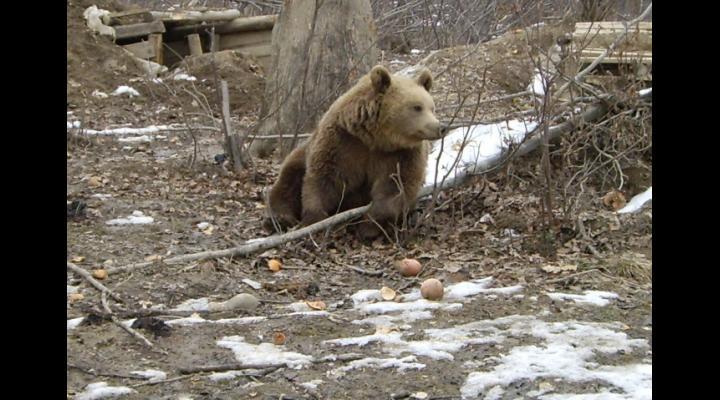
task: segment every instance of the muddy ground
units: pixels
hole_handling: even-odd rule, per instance
[[[222,399],[255,398],[383,399],[408,397],[446,399],[459,398],[471,372],[496,370],[513,350],[544,344],[549,337],[509,332],[502,340],[476,341],[448,351],[453,357],[435,358],[415,349],[394,354],[380,341],[361,346],[339,346],[325,340],[400,333],[407,342],[420,342],[431,337],[433,331],[481,321],[504,324],[502,317],[525,316],[546,323],[573,321],[583,324],[606,323],[614,335],[641,343],[633,348],[603,352],[591,346],[590,369],[651,363],[652,307],[652,207],[635,214],[617,215],[601,201],[606,189],[588,186],[590,200],[581,205],[586,235],[580,235],[574,221],[562,221],[549,239],[542,227],[541,194],[533,184],[540,158],[531,156],[489,177],[479,177],[465,187],[442,194],[439,204],[418,228],[403,234],[400,241],[361,242],[341,227],[252,256],[168,266],[161,263],[127,272],[113,273],[112,268],[162,257],[233,247],[250,239],[268,236],[260,224],[264,211],[263,193],[277,176],[277,165],[271,160],[257,160],[255,168],[237,176],[215,158],[222,152],[218,130],[173,130],[156,133],[146,142],[121,141],[122,136],[91,136],[74,129],[68,132],[67,167],[67,200],[85,203],[84,211],[67,215],[68,259],[85,270],[108,269],[112,273],[101,282],[123,299],[126,304],[110,303],[123,321],[123,312],[152,309],[166,323],[183,317],[163,312],[195,298],[221,302],[241,293],[250,293],[262,302],[253,310],[201,313],[200,323],[170,323],[167,330],[138,329],[155,345],[151,349],[111,322],[91,318],[102,310],[100,294],[81,277],[68,273],[68,320],[85,317],[84,323],[67,331],[67,394],[81,399],[88,384],[101,382],[134,390],[122,399]],[[216,96],[211,72],[200,68],[190,72],[198,81],[165,80],[160,85],[145,78],[114,44],[87,32],[81,12],[92,3],[111,8],[112,4],[72,0],[68,6],[68,119],[90,129],[191,123],[212,126],[201,99]],[[431,315],[382,323],[356,323],[369,316],[400,314],[363,312],[350,296],[361,290],[389,287],[407,296],[427,277],[439,278],[446,286],[492,277],[488,289],[520,286],[517,291],[479,292],[460,299],[439,302],[461,305],[430,311]],[[276,349],[315,357],[350,353],[373,358],[423,364],[420,369],[390,365],[368,365],[342,373],[337,371],[351,361],[309,363],[298,369],[289,366],[250,369],[230,379],[213,380],[210,372],[181,375],[182,368],[244,362],[219,343],[237,335],[252,345],[277,342]],[[558,370],[501,384],[491,397],[486,387],[479,398],[536,398],[545,394],[612,392],[618,398],[633,398],[626,389],[599,379],[570,380]],[[263,71],[250,59],[230,59],[220,73],[229,80],[235,129],[248,129],[256,119],[263,88]],[[486,96],[494,96],[523,90],[531,76],[532,65],[518,60],[515,67],[497,71]],[[603,306],[551,299],[547,293],[581,294],[588,289],[618,294]],[[409,256],[424,264],[419,278],[401,277],[393,263]],[[107,220],[126,217],[137,210],[154,219],[151,224],[108,226]],[[396,71],[422,59],[428,54],[386,55],[389,66]],[[97,98],[91,94],[96,90],[111,94],[120,84],[133,86],[141,96]],[[434,89],[437,105],[457,101],[438,88],[462,84],[448,81],[449,73]],[[166,379],[153,383],[130,372],[152,369],[166,372]],[[647,172],[625,194],[628,199],[648,186],[650,179]],[[284,265],[279,273],[268,270],[267,261],[278,258]],[[321,300],[328,309],[318,310],[297,304]],[[508,107],[487,112],[490,118],[517,110]],[[503,46],[505,56],[520,54],[523,49]],[[491,44],[482,59],[498,56]],[[243,282],[245,278],[262,284],[258,290]],[[467,64],[484,71],[480,58]],[[548,272],[548,266],[567,267],[563,272]],[[241,319],[250,316],[269,317],[261,320]],[[602,254],[594,257],[588,244]],[[432,67],[442,68],[442,56]]]

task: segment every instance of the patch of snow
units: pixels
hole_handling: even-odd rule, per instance
[[[150,142],[154,139],[146,135],[142,135],[144,136],[133,137],[123,138],[117,138],[118,142],[127,142],[131,143],[138,142]]]
[[[652,88],[645,88],[647,89],[642,89],[638,91],[638,93],[641,97],[642,96],[652,93]]]
[[[132,371],[129,373],[146,378],[147,378],[149,382],[156,382],[161,381],[167,379],[167,374],[163,371],[151,369],[149,369],[142,371]]]
[[[196,299],[189,299],[178,305],[171,310],[175,311],[207,311],[209,302],[208,298],[200,298]]]
[[[154,219],[152,217],[146,216],[140,211],[135,210],[129,217],[123,218],[113,219],[105,222],[108,225],[116,225],[139,224],[149,224],[154,222]]]
[[[97,198],[102,200],[106,200],[113,197],[111,196],[113,195],[108,194],[94,194],[90,197]]]
[[[80,318],[76,318],[68,320],[67,321],[67,330],[71,330],[76,328],[84,319],[84,317],[78,317]]]
[[[214,320],[209,320],[201,317],[195,314],[189,317],[180,318],[168,321],[165,323],[169,325],[188,326],[200,324],[214,324],[237,325],[242,325],[255,323],[263,321],[268,318],[261,316],[240,317],[234,318],[229,318]]]
[[[108,95],[108,94],[97,89],[93,91],[91,95],[94,97],[102,99],[110,97]]]
[[[325,382],[319,379],[315,379],[308,382],[304,382],[299,384],[300,386],[305,388],[308,389],[313,390],[317,389],[318,385],[323,384],[321,383]]]
[[[411,49],[410,52],[412,54],[419,54],[424,53],[424,51],[419,49]]]
[[[197,228],[201,229],[202,230],[207,229],[210,225],[210,223],[206,222],[201,222],[197,224]]]
[[[114,96],[120,96],[126,94],[127,96],[131,98],[133,97],[140,96],[140,93],[132,87],[124,85],[120,85],[112,94]]]
[[[76,286],[66,285],[67,287],[67,295],[74,294],[72,293],[77,293],[79,289],[79,286]]]
[[[185,73],[178,73],[180,74],[176,74],[173,78],[175,80],[195,81],[198,79],[194,76],[192,76]]]
[[[425,364],[415,362],[417,357],[411,356],[407,356],[399,359],[395,358],[378,358],[370,357],[352,361],[347,365],[328,372],[329,375],[342,374],[352,370],[364,368],[383,369],[392,368],[396,368],[400,373],[410,369],[419,370],[425,368]]]
[[[649,344],[643,339],[629,339],[626,334],[614,330],[620,328],[618,323],[593,323],[572,321],[554,322],[545,322],[529,316],[510,316],[491,321],[480,321],[479,324],[491,325],[504,325],[509,324],[505,332],[495,331],[503,336],[516,336],[528,333],[546,342],[540,345],[516,346],[506,354],[499,357],[499,363],[491,370],[470,373],[461,389],[462,399],[474,398],[499,385],[506,386],[521,380],[534,380],[540,378],[555,378],[561,381],[580,382],[597,380],[621,389],[626,393],[617,398],[628,399],[651,399],[652,364],[610,365],[600,365],[591,361],[597,353],[613,354],[622,351],[628,352],[635,348],[646,348]]]
[[[271,343],[262,343],[256,345],[245,342],[244,338],[240,336],[227,336],[216,342],[218,346],[232,350],[237,360],[245,364],[284,364],[291,368],[300,368],[311,363],[313,359],[313,356],[305,355],[300,353],[284,351],[284,347],[275,345]]]
[[[481,124],[453,129],[442,140],[442,147],[439,141],[434,144],[433,149],[428,159],[428,165],[426,171],[425,186],[433,186],[436,181],[435,176],[437,172],[437,183],[440,184],[444,178],[448,180],[453,179],[457,173],[462,171],[477,172],[476,164],[487,161],[500,156],[506,149],[508,143],[520,143],[528,133],[534,130],[538,126],[536,122],[512,120],[493,124]]]
[[[598,306],[605,306],[609,304],[611,299],[618,298],[617,294],[612,292],[598,291],[586,290],[588,291],[584,291],[584,295],[557,293],[546,293],[552,300],[572,300],[577,303],[586,304],[590,304]]]
[[[254,289],[258,290],[262,288],[262,284],[256,281],[246,278],[241,281]]]
[[[617,211],[618,214],[627,213],[632,213],[640,210],[646,202],[652,200],[652,187],[649,187],[646,191],[633,197],[623,208]]]
[[[112,387],[114,386],[108,386],[106,382],[96,382],[86,386],[83,392],[79,393],[75,398],[75,400],[94,400],[112,397],[117,397],[137,392],[130,388],[122,386]]]
[[[541,72],[537,69],[534,69],[535,74],[532,81],[526,89],[537,95],[541,96],[545,96],[545,87],[547,87],[547,81]]]

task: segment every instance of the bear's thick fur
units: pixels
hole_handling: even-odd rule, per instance
[[[435,106],[429,91],[432,85],[432,75],[425,68],[414,78],[392,75],[383,66],[376,66],[353,87],[334,102],[322,118],[312,136],[289,154],[282,165],[280,175],[269,194],[269,217],[265,227],[289,227],[301,221],[304,226],[315,223],[337,212],[365,205],[372,201],[368,216],[371,220],[361,224],[359,233],[364,238],[376,237],[381,232],[373,220],[381,226],[396,222],[398,218],[414,206],[417,194],[424,181],[429,145],[427,141],[441,138],[447,130],[434,115]]]

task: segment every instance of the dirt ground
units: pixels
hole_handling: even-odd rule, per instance
[[[389,358],[386,347],[376,341],[364,346],[334,346],[324,341],[399,331],[411,344],[431,337],[433,330],[514,316],[531,316],[549,323],[567,321],[623,325],[612,329],[618,335],[647,342],[650,346],[607,354],[597,351],[591,361],[608,368],[645,362],[652,354],[652,206],[632,215],[617,215],[603,204],[601,190],[588,186],[591,200],[582,205],[585,235],[580,234],[573,221],[562,221],[552,239],[541,229],[542,207],[538,190],[531,184],[539,158],[531,156],[498,173],[442,194],[440,205],[417,229],[395,243],[384,240],[363,244],[341,227],[252,256],[167,266],[160,263],[127,272],[112,273],[101,282],[126,301],[110,304],[124,322],[123,311],[156,310],[156,317],[168,323],[181,317],[168,311],[189,300],[225,301],[242,292],[254,295],[261,303],[251,310],[199,313],[203,318],[217,323],[169,324],[167,330],[138,329],[155,345],[151,349],[111,322],[91,317],[103,314],[99,292],[76,274],[68,273],[68,320],[84,317],[83,323],[67,331],[67,398],[81,398],[88,384],[101,382],[134,390],[122,399],[300,399],[461,398],[461,388],[472,371],[491,371],[494,364],[483,360],[504,360],[511,352],[546,340],[532,334],[512,335],[501,342],[475,342],[451,351],[454,359],[438,359],[410,351],[396,355],[425,365],[421,369],[372,366],[336,373],[348,362],[316,362],[300,368],[278,367],[248,369],[231,379],[212,380],[209,372],[181,375],[182,368],[243,362],[217,343],[239,335],[252,345],[277,341],[279,332],[285,337],[275,348],[316,357],[352,353],[362,357]],[[215,159],[222,151],[219,131],[210,129],[191,132],[179,130],[161,131],[145,142],[120,141],[124,137],[68,134],[67,163],[67,201],[85,203],[84,212],[67,214],[68,259],[85,270],[111,268],[158,258],[233,247],[250,239],[268,236],[260,226],[265,209],[263,193],[277,176],[277,166],[270,160],[257,160],[255,168],[237,177]],[[81,12],[89,5],[118,10],[112,2],[70,1],[68,7],[68,121],[80,121],[83,128],[98,129],[192,123],[212,126],[202,102],[215,103],[213,74],[205,63],[189,71],[198,81],[165,79],[160,84],[145,78],[116,45],[87,31]],[[431,277],[450,285],[491,277],[491,289],[521,286],[521,292],[488,294],[484,292],[463,299],[460,307],[432,310],[432,316],[390,326],[356,323],[366,316],[350,296],[361,290],[389,287],[406,296]],[[257,118],[263,89],[263,71],[251,59],[229,54],[219,67],[222,78],[229,80],[234,128],[247,130]],[[493,42],[462,72],[491,69],[487,97],[522,91],[532,76],[532,65],[522,61],[498,62],[523,52],[520,40],[510,44]],[[599,380],[552,379],[563,372],[522,379],[503,386],[503,394],[479,398],[534,398],[552,382],[550,393],[593,393],[606,389],[622,397],[623,389]],[[619,295],[605,307],[553,299],[546,294],[555,292],[579,294],[586,290],[605,291]],[[434,94],[438,107],[458,101],[440,89],[463,84],[450,72],[439,78]],[[407,257],[418,259],[424,267],[419,278],[402,277],[393,263]],[[405,55],[385,54],[387,64],[395,71],[427,57],[427,52]],[[130,216],[136,210],[154,219],[151,224],[107,225],[108,220]],[[120,85],[129,85],[140,91],[140,97],[112,96],[101,98],[91,95],[97,90],[110,94]],[[149,369],[165,371],[166,379],[154,383],[131,373]],[[649,185],[650,177],[642,174],[626,194],[628,199]],[[296,306],[305,301],[322,301],[327,307],[324,313]],[[434,71],[448,65],[452,57],[446,53],[428,65]],[[490,118],[515,110],[499,105],[485,111]],[[271,259],[282,260],[282,271],[272,273],[266,264]],[[227,324],[216,321],[253,316],[268,318]],[[566,267],[565,272],[548,272],[548,266]],[[262,284],[257,290],[244,282],[245,278]],[[603,255],[598,258],[591,253],[588,243]]]

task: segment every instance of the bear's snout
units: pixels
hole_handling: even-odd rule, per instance
[[[441,123],[440,126],[440,134],[444,137],[449,131],[449,125],[444,123]]]

